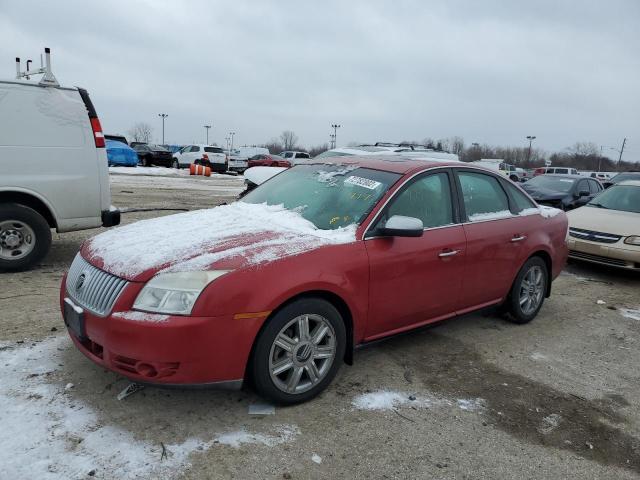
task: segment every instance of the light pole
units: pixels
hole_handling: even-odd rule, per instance
[[[333,129],[332,144],[332,148],[336,148],[337,142],[337,129],[341,127],[341,125],[337,124],[332,124],[331,126]]]
[[[208,137],[209,133],[209,129],[213,126],[209,125],[204,125],[204,127],[206,130],[206,145],[209,145],[209,141]]]
[[[529,145],[527,157],[527,163],[530,161],[532,145],[532,141],[537,138],[535,137],[537,136],[528,136],[526,137],[529,141]]]
[[[165,118],[167,118],[169,114],[161,113],[157,115],[162,118],[162,143],[164,146],[165,142]]]
[[[237,133],[235,132],[229,132],[230,138],[230,144],[229,151],[231,156],[231,150],[233,149],[233,145],[234,135]]]

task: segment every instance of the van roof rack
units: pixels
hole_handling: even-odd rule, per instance
[[[42,54],[40,58],[41,68],[34,70],[30,70],[31,59],[26,60],[26,70],[21,72],[20,57],[16,57],[16,79],[24,78],[29,81],[32,75],[42,74],[43,76],[38,84],[45,86],[59,86],[59,83],[53,74],[51,69],[50,48],[46,47],[45,50],[45,60],[44,64]]]

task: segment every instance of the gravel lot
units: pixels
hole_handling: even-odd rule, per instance
[[[353,367],[344,366],[332,386],[316,400],[300,406],[276,409],[274,415],[249,416],[248,407],[261,401],[251,392],[145,389],[121,401],[115,397],[129,382],[88,362],[68,341],[58,307],[59,282],[83,240],[99,232],[95,230],[55,235],[52,251],[41,266],[29,272],[0,275],[0,425],[0,465],[6,465],[13,478],[128,478],[300,478],[436,478],[441,479],[550,478],[638,478],[640,474],[640,311],[640,276],[588,265],[570,264],[556,283],[538,318],[525,327],[510,324],[491,314],[471,315],[359,350]],[[243,177],[216,176],[209,178],[158,177],[114,174],[112,180],[113,203],[120,208],[203,208],[231,200],[242,189]],[[122,223],[173,213],[169,211],[125,212]]]

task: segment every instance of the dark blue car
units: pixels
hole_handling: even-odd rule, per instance
[[[106,140],[106,147],[108,162],[108,166],[128,166],[135,167],[138,163],[138,155],[133,149],[126,144],[118,141],[110,140]]]

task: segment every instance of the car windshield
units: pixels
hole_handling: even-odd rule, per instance
[[[158,151],[167,151],[169,150],[164,147],[159,145],[155,145],[152,144],[148,145],[151,150]]]
[[[287,209],[299,212],[304,218],[310,221],[318,228],[328,230],[346,226],[352,224],[360,224],[387,190],[402,176],[398,174],[353,166],[312,164],[296,166],[277,175],[245,196],[241,201],[255,204],[282,205]]]
[[[587,204],[588,206],[636,213],[640,213],[640,186],[630,185],[614,185],[599,195]]]
[[[632,172],[633,173],[622,173],[618,174],[613,177],[612,177],[610,181],[614,183],[618,183],[625,180],[638,179],[640,179],[640,172],[636,173]]]
[[[545,175],[541,175],[532,179],[527,182],[527,187],[542,188],[560,192],[569,192],[577,179]]]

